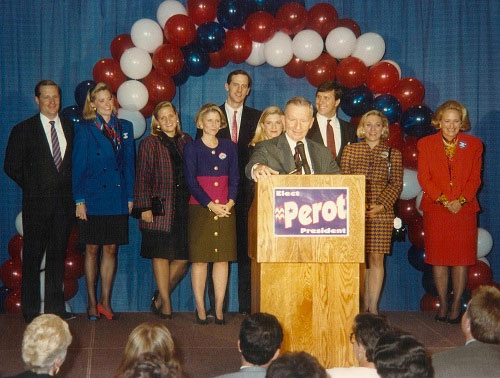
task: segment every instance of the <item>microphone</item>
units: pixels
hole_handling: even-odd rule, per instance
[[[302,167],[302,161],[299,161],[295,163],[296,168],[287,174],[292,175],[296,174],[300,171],[301,173]]]
[[[305,174],[307,175],[311,174],[311,170],[306,157],[305,149],[304,145],[302,141],[298,141],[296,145],[296,149],[299,154],[300,158],[302,162],[302,166],[304,169]]]

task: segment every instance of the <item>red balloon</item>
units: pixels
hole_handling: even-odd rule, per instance
[[[242,63],[250,56],[252,49],[252,40],[249,34],[245,29],[240,28],[226,31],[226,39],[224,44],[221,50],[226,57],[232,62],[237,64]]]
[[[151,117],[153,113],[156,106],[156,103],[153,103],[150,98],[147,103],[146,106],[141,109],[140,110],[141,114],[146,118],[147,118]]]
[[[307,28],[317,31],[321,35],[323,39],[327,37],[328,33],[337,26],[338,14],[335,8],[331,5],[327,3],[318,3],[309,9],[307,16]]]
[[[424,97],[425,92],[424,87],[420,81],[415,78],[405,78],[401,79],[391,91],[391,95],[392,94],[399,100],[403,111],[414,105],[420,104]]]
[[[359,86],[365,83],[368,75],[368,69],[363,62],[359,59],[355,57],[349,57],[339,61],[341,62],[337,65],[336,74],[337,80],[340,85],[350,88],[354,88]]]
[[[276,24],[278,29],[285,33],[289,35],[293,35],[304,29],[307,23],[307,12],[304,6],[296,2],[288,2],[281,6],[276,15]]]
[[[210,67],[218,69],[224,67],[229,63],[229,59],[224,55],[223,51],[220,50],[215,52],[209,53],[210,63]]]
[[[420,307],[421,311],[429,311],[436,312],[439,310],[440,306],[439,297],[430,295],[431,294],[427,293],[421,298],[420,303]]]
[[[65,280],[70,279],[76,279],[82,276],[84,272],[84,258],[82,254],[78,252],[73,251],[69,251],[66,255],[65,262],[65,267],[64,276]]]
[[[119,63],[112,59],[101,59],[94,65],[93,72],[93,78],[95,82],[103,82],[107,84],[111,88],[112,92],[116,93],[119,87],[122,83],[126,81],[126,77],[123,73],[120,67]]]
[[[78,243],[78,231],[77,227],[73,227],[73,228],[70,233],[68,240],[67,247],[67,249],[75,250]]]
[[[0,267],[0,279],[6,287],[12,290],[15,290],[21,287],[22,273],[22,261],[18,260],[9,259],[3,263]]]
[[[425,235],[423,227],[423,222],[422,218],[418,218],[410,225],[408,233],[408,237],[411,243],[416,247],[420,249],[425,249],[424,241]]]
[[[336,68],[337,64],[335,59],[326,53],[322,53],[318,58],[310,62],[306,63],[305,71],[305,75],[310,84],[317,87],[322,83],[327,81],[331,81],[335,78]]]
[[[22,312],[21,295],[21,290],[19,289],[15,291],[14,291],[7,296],[4,304],[5,312],[11,314],[21,314]]]
[[[181,71],[184,64],[184,57],[181,50],[178,46],[171,44],[163,44],[154,51],[152,61],[154,68],[164,75],[169,76],[173,76],[177,74]]]
[[[156,70],[152,70],[142,81],[148,90],[149,95],[149,99],[151,102],[156,104],[162,101],[171,101],[175,95],[175,84],[173,80],[170,76],[165,76],[161,74]]]
[[[389,93],[392,88],[394,88],[399,81],[399,73],[396,67],[390,63],[386,62],[378,62],[370,68],[368,72],[367,87],[374,93]]]
[[[397,122],[390,125],[389,126],[389,136],[387,140],[385,141],[386,145],[390,146],[390,147],[398,149],[401,152],[404,146],[404,134],[402,129],[399,123]]]
[[[407,224],[411,227],[416,222],[422,222],[422,218],[417,210],[416,205],[416,198],[411,199],[407,200],[398,199],[396,203],[396,210],[397,216],[402,219],[403,223]]]
[[[492,283],[492,272],[489,266],[485,263],[483,261],[477,260],[475,265],[469,267],[468,274],[467,290],[472,291],[481,285],[488,284]]]
[[[355,117],[351,117],[350,122],[353,125],[357,128],[357,126],[358,126],[362,116],[359,116]]]
[[[361,30],[358,24],[353,20],[348,18],[343,18],[345,19],[338,19],[336,27],[345,27],[351,30],[352,30],[356,37],[359,37],[361,34]]]
[[[274,34],[276,30],[275,19],[270,13],[260,11],[252,14],[248,17],[245,26],[245,30],[247,30],[252,40],[258,42],[263,43],[271,39]]]
[[[187,10],[188,14],[192,20],[196,25],[200,25],[206,22],[213,21],[216,17],[218,2],[218,0],[188,0],[187,5]]]
[[[120,61],[121,56],[125,50],[130,49],[128,48],[134,47],[130,34],[120,34],[115,37],[111,43],[110,50],[111,50],[111,54],[114,60],[119,63]]]
[[[9,254],[13,260],[21,260],[21,254],[23,243],[23,238],[21,235],[17,234],[11,238],[8,244],[8,250]]]
[[[409,169],[417,170],[417,161],[418,157],[417,146],[418,138],[414,136],[407,136],[402,150],[403,166]]]
[[[306,62],[303,61],[298,58],[294,55],[292,59],[288,64],[284,66],[284,70],[290,77],[295,78],[303,78],[305,75],[305,70]]]
[[[168,19],[165,25],[164,31],[164,35],[168,42],[175,45],[180,46],[186,46],[194,40],[196,36],[196,29],[194,24],[190,17],[182,14],[176,14]]]
[[[63,291],[64,295],[64,300],[66,301],[72,298],[77,294],[78,290],[78,281],[75,279],[65,279],[64,282],[64,287]]]

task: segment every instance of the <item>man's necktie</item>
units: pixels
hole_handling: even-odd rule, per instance
[[[327,122],[327,127],[326,131],[327,139],[327,146],[330,150],[334,159],[336,158],[336,148],[334,135],[333,126],[330,119],[328,119]]]
[[[238,141],[237,121],[237,111],[234,111],[234,114],[232,124],[231,136],[231,140],[235,143],[239,142]]]
[[[54,162],[56,166],[58,171],[59,171],[62,163],[62,159],[59,142],[58,140],[57,133],[55,127],[55,121],[49,121],[49,122],[51,126],[51,139],[53,156]]]
[[[295,150],[294,157],[295,167],[297,170],[296,174],[301,175],[302,173],[302,164],[298,150],[297,146],[296,145]]]

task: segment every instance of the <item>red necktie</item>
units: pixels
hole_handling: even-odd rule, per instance
[[[302,173],[302,165],[299,152],[298,151],[297,147],[295,147],[294,159],[295,165],[295,166],[297,170],[295,174],[301,175]]]
[[[49,122],[51,126],[51,140],[53,156],[54,162],[56,166],[58,171],[59,171],[61,166],[62,160],[61,152],[56,130],[55,127],[55,121],[49,121]]]
[[[328,119],[327,122],[327,127],[326,131],[327,139],[327,146],[330,150],[334,159],[336,158],[336,148],[334,135],[333,126],[330,119]]]
[[[237,120],[237,112],[235,109],[232,124],[231,136],[231,140],[235,143],[239,142],[238,141]]]

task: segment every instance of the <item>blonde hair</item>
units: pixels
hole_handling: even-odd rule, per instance
[[[215,112],[219,114],[220,118],[220,128],[224,128],[227,127],[227,122],[223,112],[222,111],[216,104],[212,103],[208,103],[204,105],[203,105],[200,109],[195,116],[195,122],[197,129],[201,129],[202,120],[207,114],[211,112]]]
[[[50,314],[44,314],[35,318],[27,327],[23,335],[22,348],[22,358],[28,369],[37,373],[48,373],[58,359],[64,360],[66,356],[68,346],[71,344],[72,338],[69,328],[66,322],[56,315]]]
[[[389,136],[389,122],[386,116],[381,112],[377,110],[371,110],[364,114],[361,118],[358,124],[356,132],[357,137],[361,139],[365,139],[365,132],[364,128],[366,121],[367,117],[372,116],[377,116],[381,118],[383,126],[382,133],[380,138],[381,142],[387,140]]]
[[[154,109],[151,124],[151,135],[157,136],[161,133],[161,129],[158,120],[159,115],[159,111],[165,108],[169,108],[173,110],[177,118],[177,122],[176,126],[175,135],[179,135],[182,134],[180,122],[175,106],[171,103],[167,101],[163,101],[158,103]]]
[[[152,353],[158,355],[166,362],[167,362],[173,358],[174,344],[171,334],[166,326],[159,323],[147,322],[139,325],[130,333],[124,352],[123,357],[115,377],[121,376],[137,359],[141,355],[145,353]]]
[[[432,118],[431,122],[434,127],[439,130],[441,128],[440,123],[444,112],[448,110],[454,110],[458,112],[460,116],[461,120],[461,124],[460,131],[469,131],[471,128],[467,110],[462,104],[457,101],[453,100],[449,100],[444,103],[437,108]]]
[[[275,115],[284,116],[284,112],[280,108],[276,106],[270,106],[263,110],[261,117],[259,119],[256,129],[255,134],[253,138],[249,144],[249,146],[255,146],[255,144],[261,141],[269,139],[263,127],[263,123],[264,124],[267,117],[271,115]],[[284,124],[283,127],[284,129]]]
[[[87,94],[86,99],[83,110],[83,118],[87,120],[96,120],[96,108],[90,104],[95,101],[97,93],[103,91],[108,91],[112,95],[111,89],[106,83],[100,82],[95,85],[95,86],[90,88]],[[112,113],[116,115],[116,109],[113,101]]]

